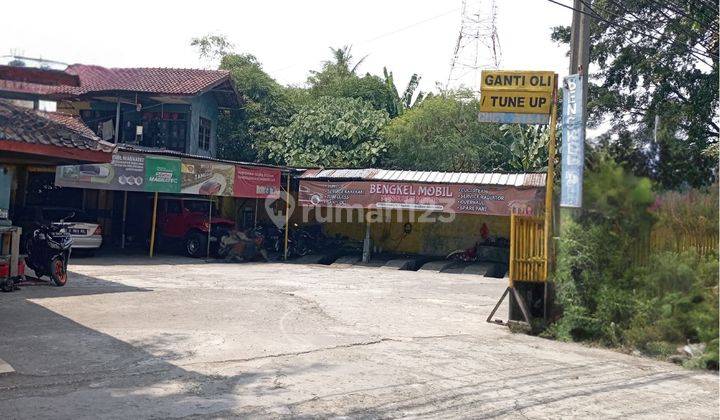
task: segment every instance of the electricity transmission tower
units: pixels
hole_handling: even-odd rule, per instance
[[[449,74],[445,89],[458,88],[462,86],[476,90],[479,85],[480,71],[484,69],[496,69],[500,66],[501,58],[501,50],[497,30],[497,9],[496,0],[462,0],[462,12],[460,29],[455,46]]]

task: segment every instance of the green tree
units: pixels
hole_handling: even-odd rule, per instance
[[[191,41],[191,46],[198,48],[198,54],[201,59],[209,60],[213,61],[222,59],[226,55],[231,53],[235,46],[224,35],[212,34],[208,34],[203,36],[194,38]]]
[[[502,125],[500,129],[502,133],[506,138],[510,149],[510,157],[509,168],[514,171],[523,172],[537,172],[546,170],[548,161],[548,152],[549,130],[544,126],[511,124],[513,125]]]
[[[345,98],[322,97],[300,108],[298,112],[292,116],[288,125],[283,127],[275,127],[270,129],[275,141],[265,143],[269,156],[276,161],[296,166],[329,167],[362,167],[375,165],[386,150],[386,143],[379,133],[388,120],[386,111],[373,109],[367,102],[360,99]]]
[[[592,76],[588,107],[591,122],[597,124],[608,117],[613,128],[605,140],[606,145],[622,143],[621,147],[610,147],[616,159],[631,168],[636,174],[649,176],[666,187],[676,187],[685,182],[691,185],[705,185],[713,181],[718,159],[707,153],[717,144],[720,123],[718,119],[718,9],[716,3],[700,0],[679,2],[597,0],[588,2],[595,17],[591,26],[591,61],[597,70]],[[553,40],[567,44],[570,40],[568,27],[556,27],[552,35]]]
[[[263,151],[268,150],[265,144],[274,140],[269,131],[274,127],[286,125],[296,110],[293,101],[293,95],[289,94],[286,88],[279,84],[266,73],[256,58],[249,54],[228,54],[222,57],[220,68],[230,71],[231,77],[242,98],[242,104],[240,109],[230,111],[222,115],[220,119],[218,134],[218,154],[221,158],[244,161],[272,161]]]
[[[478,104],[470,92],[446,92],[440,95],[429,97],[391,121],[384,131],[390,148],[385,164],[390,167],[419,170],[450,171],[466,171],[464,172],[507,170],[509,158],[509,141],[504,138],[497,125],[478,123],[477,118]]]
[[[357,75],[357,69],[364,60],[363,58],[355,62],[351,53],[351,47],[347,46],[340,48],[331,48],[333,59],[324,62],[321,71],[312,71],[308,81],[310,95],[316,99],[327,96],[362,99],[368,102],[377,110],[385,110],[391,118],[396,116],[398,112],[394,91],[378,76],[367,74],[361,77]]]
[[[388,71],[387,68],[383,68],[384,82],[393,95],[394,103],[393,112],[390,112],[390,116],[402,114],[405,110],[409,109],[418,104],[424,99],[425,95],[422,91],[416,92],[420,82],[421,78],[416,72],[411,77],[404,91],[403,91],[401,95],[394,82],[393,73]]]

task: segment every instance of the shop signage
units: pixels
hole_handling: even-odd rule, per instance
[[[561,179],[561,197],[560,206],[565,207],[578,208],[582,207],[584,151],[585,132],[584,128],[583,91],[583,77],[576,74],[565,78],[563,83],[562,146]]]
[[[195,160],[187,160],[183,159],[181,167],[182,173],[181,193],[186,194],[232,196],[235,176],[235,166],[230,164],[226,164]]]
[[[127,153],[115,153],[110,164],[89,164],[66,166],[57,166],[55,184],[59,186],[98,189],[133,191],[146,191],[145,178],[145,161],[144,156]]]
[[[544,188],[518,188],[503,186],[490,186],[459,184],[409,183],[358,181],[336,182],[306,181],[300,180],[299,201],[301,206],[318,207],[351,208],[414,210],[421,211],[507,216],[511,214],[536,214],[537,210],[543,203]]]
[[[238,166],[235,166],[234,195],[239,197],[262,198],[278,198],[280,195],[280,180],[281,174],[279,169]]]
[[[181,159],[152,156],[145,156],[145,162],[147,190],[156,192],[179,193],[181,190]]]
[[[481,94],[479,120],[483,122],[510,123],[541,124],[547,124],[554,90],[554,72],[494,71],[483,71],[481,75]]]
[[[182,159],[121,152],[114,154],[111,164],[96,164],[61,166],[56,167],[55,185],[65,187],[128,191],[162,192],[201,195],[229,196],[255,198],[280,197],[280,169],[244,166],[218,162],[213,162],[196,159]]]

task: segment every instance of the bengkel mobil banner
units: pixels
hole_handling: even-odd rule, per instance
[[[280,195],[280,181],[281,173],[279,169],[270,168],[250,167],[235,165],[234,195],[238,197],[259,198],[278,198]]]
[[[354,181],[339,182],[307,181],[301,180],[299,188],[299,201],[301,206],[316,207],[386,209],[410,210],[455,213],[508,216],[512,213],[528,215],[536,214],[544,201],[544,188],[520,188],[505,186],[491,186],[460,184],[410,183],[390,182]]]

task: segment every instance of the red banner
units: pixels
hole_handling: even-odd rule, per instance
[[[385,182],[357,181],[337,182],[301,181],[299,189],[299,201],[301,206],[382,209],[400,209],[441,212],[508,216],[512,213],[519,214],[535,214],[542,205],[544,198],[544,188],[519,188],[507,186],[485,186],[481,185]]]
[[[237,197],[260,198],[278,198],[280,195],[280,182],[281,172],[279,169],[255,167],[235,166],[235,176],[233,188],[233,195]]]

